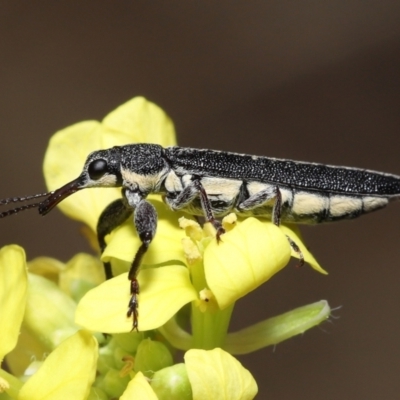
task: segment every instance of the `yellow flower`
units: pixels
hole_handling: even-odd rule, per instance
[[[269,279],[287,264],[292,252],[285,235],[290,236],[299,246],[307,262],[320,272],[324,272],[302,243],[297,232],[287,227],[279,228],[270,223],[250,218],[238,224],[233,220],[225,219],[226,233],[219,244],[211,233],[203,234],[199,227],[188,233],[190,239],[186,238],[176,222],[183,214],[171,212],[157,196],[150,196],[159,216],[157,234],[143,260],[143,264],[138,276],[141,292],[139,296],[140,304],[139,329],[143,331],[158,328],[164,324],[188,302],[194,303],[193,313],[209,311],[207,318],[220,318],[220,339],[213,343],[206,344],[194,337],[194,344],[204,346],[223,345],[222,339],[226,334],[231,313],[234,302]],[[78,175],[88,153],[92,150],[135,142],[157,142],[162,145],[175,144],[172,122],[158,107],[142,98],[135,98],[112,112],[100,123],[94,121],[77,124],[58,132],[51,140],[45,161],[45,173],[50,191],[61,186]],[[126,273],[141,243],[130,219],[109,234],[107,247],[102,255],[102,261],[111,263],[115,275],[119,276],[101,285],[87,294],[79,304],[76,317],[76,323],[89,329],[110,333],[127,332],[132,328],[130,319],[125,317],[129,298],[129,287]],[[84,222],[93,230],[102,211],[109,202],[120,196],[118,189],[91,189],[73,195],[61,203],[60,208],[69,215]],[[195,262],[196,255],[188,255],[187,246],[197,250],[201,261]],[[209,324],[194,318],[194,324],[199,323],[203,329],[210,328]],[[216,316],[211,311],[220,310],[223,314]],[[182,249],[182,240],[186,241]]]
[[[24,250],[17,246],[11,245],[0,249],[0,323],[2,327],[0,335],[0,360],[8,353],[7,362],[14,372],[25,373],[26,377],[36,372],[25,384],[7,372],[0,370],[0,393],[4,391],[12,398],[25,399],[63,399],[71,396],[75,399],[86,399],[95,378],[97,354],[97,342],[91,334],[82,331],[75,334],[72,320],[75,307],[73,301],[66,298],[54,283],[40,276],[32,274],[28,275]],[[34,264],[36,269],[48,273],[63,264],[47,258],[40,268],[38,260]],[[31,360],[35,353],[39,360],[47,353],[54,349],[44,362]],[[74,362],[79,358],[79,366]]]
[[[291,256],[299,257],[290,247],[287,236],[298,245],[307,263],[320,272],[325,273],[303,244],[297,228],[281,226],[251,218],[237,221],[234,215],[225,216],[223,223],[226,232],[217,243],[214,230],[209,223],[203,227],[179,213],[170,211],[158,196],[148,196],[156,208],[159,219],[156,236],[144,258],[138,277],[140,286],[139,303],[139,332],[132,332],[132,319],[125,317],[130,296],[127,272],[140,244],[131,219],[118,227],[106,238],[107,246],[100,259],[86,254],[78,254],[65,264],[51,258],[41,257],[30,262],[27,275],[23,250],[15,246],[0,251],[0,326],[0,359],[6,356],[12,372],[29,380],[25,383],[0,369],[0,391],[4,389],[11,398],[26,399],[50,399],[163,398],[184,400],[209,398],[232,399],[253,399],[257,392],[257,386],[252,376],[231,354],[243,354],[277,343],[314,326],[327,319],[331,310],[324,300],[265,320],[237,332],[228,333],[230,318],[236,301],[270,279],[287,264]],[[88,121],[71,126],[55,134],[51,140],[45,157],[44,170],[49,190],[57,189],[78,176],[88,154],[92,151],[130,143],[156,143],[166,146],[176,144],[172,122],[160,108],[140,97],[127,102],[105,117],[102,122]],[[61,210],[69,216],[87,224],[86,234],[93,244],[96,239],[95,230],[100,213],[112,201],[121,196],[120,189],[85,189],[59,203]],[[185,350],[185,363],[172,365],[174,349]],[[115,277],[105,282],[102,261],[111,263]],[[106,337],[99,333],[91,334],[80,327],[96,332],[113,333]],[[181,327],[191,325],[190,334]],[[11,289],[13,296],[7,296]]]
[[[88,266],[88,260],[96,260],[91,255],[79,254],[66,264],[54,259],[42,257],[28,263],[28,285],[26,307],[22,324],[19,328],[21,332],[18,338],[18,345],[7,357],[7,362],[14,372],[22,375],[34,356],[38,360],[42,360],[45,355],[52,351],[64,340],[76,332],[79,328],[74,322],[76,303],[73,297],[79,298],[79,293],[99,283],[94,281],[90,286],[83,273],[78,279],[73,279],[76,269],[82,264]],[[102,270],[101,263],[97,260],[92,266]],[[60,288],[65,285],[65,292]],[[87,268],[89,272],[94,268]]]

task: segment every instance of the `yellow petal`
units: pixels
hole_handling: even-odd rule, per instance
[[[125,134],[117,134],[106,129],[98,121],[85,121],[71,126],[60,131],[53,135],[50,141],[44,160],[44,173],[47,186],[49,190],[55,190],[76,178],[80,175],[87,156],[93,151],[131,142]],[[70,217],[86,223],[94,230],[96,228],[98,217],[107,205],[120,196],[120,190],[116,188],[92,188],[94,189],[80,191],[62,201],[59,206],[62,211]]]
[[[40,361],[46,353],[51,351],[67,337],[76,332],[77,328],[73,322],[76,305],[74,301],[57,286],[54,282],[50,281],[42,276],[30,273],[28,277],[29,283],[26,309],[20,334],[18,338],[18,345],[7,357],[7,361],[15,374],[22,374],[31,361],[34,356]],[[40,269],[39,264],[36,269]],[[45,262],[50,261],[46,258]]]
[[[40,275],[58,284],[59,276],[61,271],[65,270],[66,266],[65,264],[58,260],[50,257],[38,257],[28,262],[28,271],[37,275]]]
[[[45,345],[35,334],[31,332],[22,324],[20,333],[18,337],[18,342],[16,347],[11,352],[7,354],[6,359],[8,366],[15,376],[22,376],[27,368],[32,363],[32,359],[41,360],[53,349]]]
[[[142,399],[151,400],[158,400],[158,398],[153,390],[150,385],[147,379],[142,372],[138,372],[135,376],[129,383],[126,389],[123,394],[120,398],[120,400]]]
[[[44,159],[44,171],[47,187],[51,190],[55,190],[79,176],[87,156],[93,151],[138,142],[160,143],[162,145],[171,145],[175,143],[175,136],[172,123],[163,111],[155,105],[141,97],[135,98],[119,107],[108,115],[102,123],[95,121],[85,121],[66,128],[56,133],[51,139]],[[84,222],[95,230],[99,215],[109,203],[120,196],[120,189],[114,188],[95,188],[79,192],[62,201],[59,206],[62,211],[70,217]]]
[[[158,218],[158,224],[156,234],[143,260],[143,264],[150,265],[158,264],[173,260],[178,260],[184,263],[186,262],[181,242],[181,238],[184,236],[183,232],[178,226],[178,219],[181,214],[170,211],[157,197],[150,200],[157,210]],[[131,263],[141,243],[138,237],[131,218],[129,218],[126,222],[111,233],[107,246],[102,256],[102,260],[107,262],[116,259],[125,261]]]
[[[260,221],[254,218],[248,218],[232,230],[223,235],[219,244],[215,239],[207,247],[204,254],[204,265],[207,282],[219,305],[223,309],[251,291],[269,279],[289,262],[290,254],[290,247],[286,237],[279,228],[271,223]]]
[[[162,325],[168,320],[184,305],[196,298],[196,293],[190,282],[189,274],[187,268],[180,266],[168,266],[156,268],[149,268],[141,271],[138,276],[140,286],[139,303],[139,330],[143,331],[157,328]],[[105,282],[98,287],[88,292],[82,299],[78,305],[75,319],[76,323],[90,330],[108,333],[128,332],[132,330],[132,319],[126,316],[127,308],[130,297],[129,290],[130,284],[125,273]]]
[[[98,345],[96,339],[89,333],[85,331],[80,331],[75,334],[61,343],[46,359],[40,369],[28,380],[19,393],[18,400],[58,400],[73,399],[75,400],[86,399],[89,394],[90,388],[95,379],[98,350]]]
[[[117,132],[123,132],[131,137],[131,143],[150,143],[159,144],[164,147],[176,145],[175,131],[172,121],[164,111],[158,106],[142,97],[136,97],[120,106],[105,117],[103,121],[104,126]]]
[[[304,257],[304,261],[310,265],[314,269],[319,272],[323,274],[328,274],[328,272],[323,269],[318,262],[304,244],[301,235],[299,228],[295,225],[280,225],[280,229],[295,242],[300,249]],[[299,258],[299,254],[292,250],[292,257]]]
[[[20,246],[13,245],[3,247],[0,251],[0,344],[0,364],[6,354],[10,352],[16,345],[25,309],[27,296],[27,276],[25,256],[25,252]]]
[[[223,350],[217,348],[209,351],[203,350],[191,350],[187,351],[184,357],[187,370],[193,393],[193,400],[213,399],[224,400],[248,400],[253,399],[256,395],[258,390],[256,382],[248,370],[243,367],[239,361]]]
[[[64,339],[74,333],[77,329],[73,322],[74,315],[76,307],[76,303],[55,284],[47,279],[35,274],[29,274],[28,300],[24,317],[24,326],[32,333],[49,349],[53,349]]]
[[[103,263],[96,257],[83,253],[79,253],[72,258],[67,264],[65,271],[60,274],[59,285],[60,289],[72,297],[75,301],[79,301],[83,294],[88,290],[104,282],[105,278]]]

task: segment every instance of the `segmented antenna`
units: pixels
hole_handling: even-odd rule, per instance
[[[55,192],[47,192],[49,193],[45,193],[32,195],[21,197],[13,197],[4,199],[0,199],[0,205],[6,205],[12,203],[18,203],[25,202],[30,200],[39,198],[47,196],[49,196]],[[32,208],[36,208],[42,203],[40,202],[36,202],[38,203],[33,203],[20,206],[0,213],[0,218],[4,218]]]

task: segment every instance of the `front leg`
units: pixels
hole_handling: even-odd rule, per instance
[[[151,242],[155,235],[157,226],[157,213],[155,207],[150,203],[144,199],[141,193],[134,192],[127,190],[125,194],[129,204],[134,208],[134,224],[140,239],[142,243],[137,252],[132,263],[128,274],[128,278],[131,282],[130,289],[131,298],[129,302],[127,314],[128,317],[133,316],[133,330],[138,330],[138,304],[139,284],[137,280],[137,274],[142,260]]]
[[[165,197],[165,201],[172,210],[176,211],[182,209],[191,203],[195,198],[200,197],[201,206],[204,214],[205,219],[213,225],[217,232],[217,240],[220,240],[220,236],[225,232],[220,222],[215,217],[212,210],[212,206],[207,194],[201,182],[200,178],[194,177],[191,183],[182,190],[176,198]]]
[[[106,246],[105,237],[129,218],[133,211],[125,198],[121,198],[114,201],[107,206],[100,216],[98,221],[97,228],[97,236],[101,253],[103,253]],[[107,279],[113,278],[112,277],[111,263],[104,263],[104,267],[106,278]]]

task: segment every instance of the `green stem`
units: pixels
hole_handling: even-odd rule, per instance
[[[233,304],[224,310],[220,311],[208,311],[203,312],[192,302],[192,321],[193,343],[193,348],[209,350],[214,348],[223,346],[227,335],[230,320],[234,305]]]
[[[222,347],[225,341],[234,304],[221,311],[213,299],[212,299],[205,311],[201,311],[197,303],[192,301],[192,324],[193,348],[203,349],[208,350],[217,347]],[[191,272],[192,282],[197,291],[199,292],[208,287],[205,277],[203,262],[197,262],[191,266]]]

